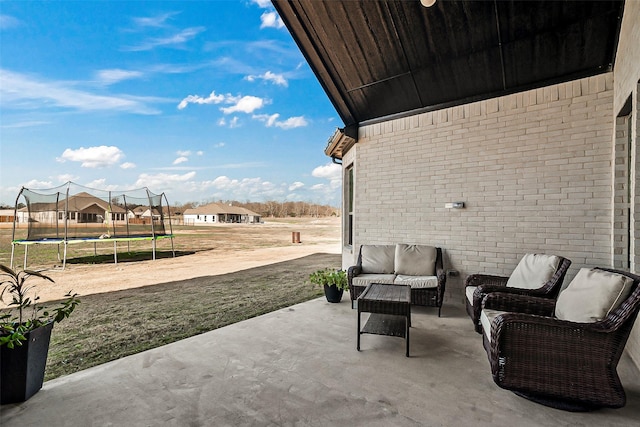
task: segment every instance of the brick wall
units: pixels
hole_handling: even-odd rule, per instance
[[[612,264],[612,173],[614,116],[613,111],[613,75],[609,73],[598,76],[465,105],[361,127],[358,143],[343,160],[344,165],[353,163],[355,170],[355,202],[354,245],[399,242],[429,244],[444,247],[446,268],[458,270],[461,276],[448,278],[447,299],[457,302],[463,302],[462,282],[469,273],[484,272],[508,275],[525,252],[557,253],[574,261],[567,277],[568,283],[579,267]],[[445,209],[445,203],[464,200],[466,209]],[[356,254],[345,250],[345,264],[350,264]]]
[[[640,94],[640,1],[626,1],[614,68],[614,115],[620,116],[619,112],[627,101],[631,99],[631,112],[627,117],[617,117],[617,136],[616,151],[622,147],[619,143],[623,137],[630,146],[631,156],[630,162],[632,166],[630,170],[631,178],[630,199],[626,201],[632,217],[631,238],[631,262],[633,271],[640,272],[640,187],[637,183],[640,170],[640,103],[638,99]],[[637,321],[627,343],[627,350],[638,366],[640,366],[640,321]],[[613,204],[617,212],[624,204],[618,196]],[[620,178],[620,170],[616,166],[616,175]],[[621,191],[619,185],[615,191]],[[623,119],[626,123],[620,124]],[[622,135],[623,131],[627,134]]]

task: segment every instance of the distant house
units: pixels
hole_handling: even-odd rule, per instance
[[[228,205],[221,203],[212,203],[198,207],[185,210],[183,214],[184,225],[197,225],[223,223],[259,223],[261,219],[260,215],[245,208],[237,206]]]
[[[144,206],[138,206],[129,212],[129,217],[142,218],[148,218],[152,217],[157,220],[161,218],[160,212],[156,209],[150,209]]]
[[[30,207],[30,213],[27,207],[22,208],[17,211],[18,222],[25,222],[29,221],[47,223],[63,222],[67,219],[71,223],[102,223],[107,220],[118,221],[124,221],[126,212],[124,208],[117,205],[111,205],[110,207],[108,202],[84,192],[69,197],[68,200],[62,200],[56,203],[33,203]],[[66,210],[67,213],[66,218],[64,214]]]
[[[0,222],[7,222],[12,223],[14,220],[14,210],[12,209],[0,209]]]

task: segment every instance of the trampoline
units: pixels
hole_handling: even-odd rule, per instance
[[[152,260],[156,259],[156,240],[167,238],[171,240],[171,253],[175,255],[169,206],[165,193],[155,194],[145,188],[122,191],[112,191],[100,190],[82,186],[69,181],[61,186],[49,189],[39,190],[22,187],[16,199],[14,214],[11,259],[11,267],[13,268],[16,245],[24,246],[24,263],[23,268],[27,268],[29,245],[58,245],[58,261],[62,261],[62,269],[66,267],[68,244],[93,243],[95,252],[98,243],[112,243],[114,250],[114,263],[117,263],[118,242],[150,241],[152,248]],[[16,238],[16,233],[26,228],[26,238]],[[165,227],[166,223],[169,227],[168,233]],[[64,248],[61,256],[60,246]]]

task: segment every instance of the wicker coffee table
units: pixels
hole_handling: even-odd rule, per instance
[[[406,339],[406,356],[409,357],[409,330],[411,323],[411,291],[410,286],[372,283],[361,293],[357,300],[358,314],[357,350],[360,351],[360,336],[365,333],[401,337]],[[371,313],[364,327],[361,329],[361,316],[363,312]]]

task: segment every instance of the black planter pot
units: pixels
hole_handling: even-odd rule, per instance
[[[343,294],[343,289],[339,289],[334,285],[324,285],[324,290],[327,301],[331,303],[338,303],[341,301]]]
[[[53,322],[33,330],[24,336],[28,339],[21,345],[10,349],[5,346],[0,347],[0,404],[16,403],[26,401],[42,388]]]

